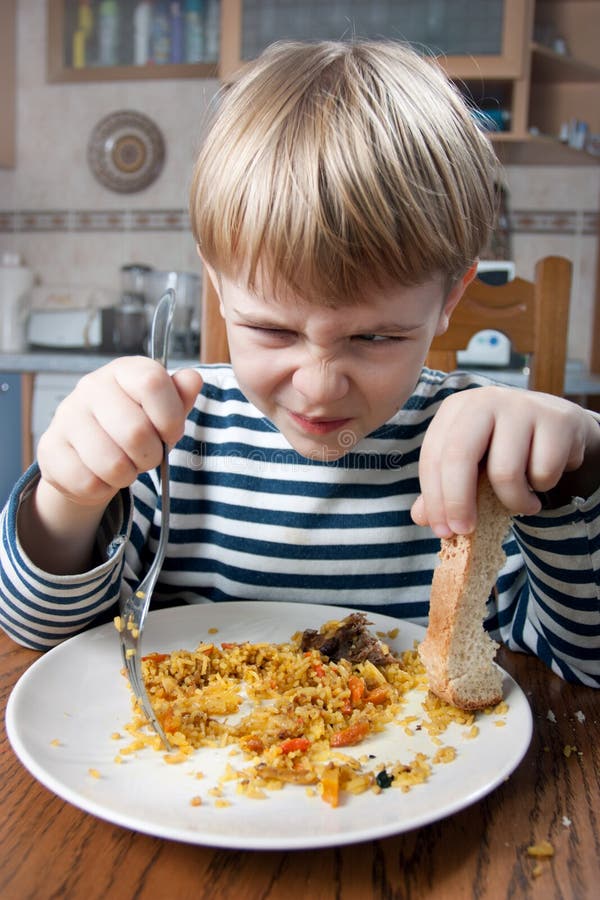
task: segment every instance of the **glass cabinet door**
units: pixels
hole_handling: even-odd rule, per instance
[[[249,59],[258,55],[269,43],[280,38],[299,40],[324,39],[341,39],[354,36],[365,38],[390,38],[408,41],[443,55],[501,55],[503,47],[503,14],[504,0],[374,0],[302,0],[243,0],[242,59]]]

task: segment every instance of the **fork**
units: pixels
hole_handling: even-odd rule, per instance
[[[168,446],[163,442],[163,456],[160,466],[162,517],[158,546],[154,558],[146,575],[135,590],[126,598],[120,600],[120,631],[121,649],[125,667],[132,691],[148,720],[168,751],[171,747],[151,705],[142,677],[140,653],[143,628],[153,592],[164,558],[168,539],[170,510]],[[168,289],[163,295],[157,305],[153,316],[150,344],[150,354],[153,359],[159,361],[166,369],[167,365],[168,341],[176,298],[173,289]]]

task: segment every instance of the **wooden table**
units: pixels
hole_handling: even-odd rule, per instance
[[[600,692],[566,684],[550,673],[538,660],[502,650],[498,659],[527,693],[534,716],[534,737],[526,757],[511,778],[488,797],[460,813],[432,825],[388,839],[323,850],[286,852],[238,852],[183,844],[150,837],[98,820],[60,800],[34,780],[18,761],[8,743],[2,718],[0,769],[0,896],[5,900],[129,900],[281,900],[350,900],[424,898],[467,900],[471,898],[553,898],[586,900],[600,896]],[[17,646],[0,632],[0,691],[3,711],[13,684],[39,654]],[[536,861],[527,855],[527,846],[548,839],[555,849],[554,857],[540,862],[540,875],[533,875]],[[566,757],[564,747],[577,748]]]

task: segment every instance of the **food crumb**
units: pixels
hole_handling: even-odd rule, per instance
[[[224,799],[217,799],[214,804],[216,808],[225,808],[231,806],[230,802]]]
[[[572,823],[571,819],[565,815],[562,818],[562,823],[564,827],[570,827]]]
[[[126,650],[126,658],[130,658],[136,655],[136,651],[134,648],[130,648]]]
[[[527,849],[527,854],[532,857],[539,858],[549,858],[554,856],[554,849],[551,843],[545,839],[536,844],[530,845]]]
[[[60,747],[61,745],[61,743],[59,739],[56,738],[50,741],[50,745],[54,747]]]
[[[121,738],[121,734],[118,732],[113,732],[111,735],[111,739],[114,740],[120,740]]]
[[[123,758],[121,755],[117,754],[114,758],[114,763],[118,764],[122,764],[123,760]]]
[[[95,779],[100,779],[101,777],[100,773],[97,769],[93,768],[89,768],[88,770],[88,774]]]
[[[575,712],[575,718],[581,723],[585,722],[586,718],[584,713],[580,710],[579,710]]]
[[[456,760],[456,749],[450,746],[446,746],[439,749],[433,757],[433,761],[435,764],[440,763],[447,763]]]
[[[529,856],[535,859],[535,863],[532,869],[532,877],[535,878],[539,877],[543,872],[542,860],[546,860],[552,858],[554,855],[554,849],[551,843],[547,840],[543,840],[538,843],[529,846],[526,851]]]
[[[506,725],[506,721],[504,720],[496,720],[493,724],[497,727],[503,727]]]
[[[217,634],[219,630],[217,627],[210,627],[208,630],[208,634],[214,635],[212,634]]]
[[[116,629],[119,633],[123,631],[124,629],[124,624],[122,618],[118,615],[114,617],[113,622]]]
[[[567,744],[563,748],[563,754],[566,758],[570,758],[572,754],[577,753],[578,751],[576,746]]]
[[[553,711],[549,709],[546,716],[547,720],[553,723],[556,723],[556,717]]]
[[[202,798],[198,795],[196,795],[191,798],[190,803],[191,807],[198,807],[202,805]]]
[[[163,755],[163,760],[167,763],[171,765],[176,765],[181,763],[187,760],[187,756],[184,752],[180,751],[176,753],[171,753]]]
[[[393,640],[397,637],[399,632],[399,628],[396,627],[387,632],[387,636],[388,638]]]

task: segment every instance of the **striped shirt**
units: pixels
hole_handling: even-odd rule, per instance
[[[489,383],[485,378],[462,372],[446,374],[424,369],[413,395],[393,418],[364,439],[339,460],[325,462],[306,459],[295,452],[277,429],[242,395],[230,366],[200,366],[205,384],[186,422],[185,434],[171,453],[171,518],[167,553],[152,604],[266,600],[326,604],[370,610],[426,624],[432,575],[440,543],[430,530],[413,524],[409,510],[419,490],[418,461],[423,435],[440,404],[449,394]],[[516,518],[505,544],[507,558],[488,606],[487,626],[509,648],[536,653],[560,676],[589,685],[600,686],[600,489],[589,498],[533,516]],[[42,651],[85,628],[117,603],[120,592],[137,584],[155,553],[162,518],[157,470],[141,475],[130,490],[121,491],[107,509],[98,536],[99,566],[77,576],[53,576],[38,569],[26,556],[15,533],[19,500],[34,485],[39,473],[35,465],[22,477],[2,513],[0,624],[17,642]]]

